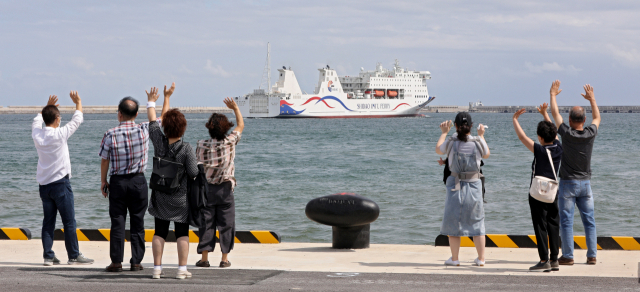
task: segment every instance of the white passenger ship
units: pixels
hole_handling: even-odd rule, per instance
[[[256,89],[253,93],[235,98],[244,117],[255,118],[271,117],[280,118],[373,118],[418,116],[421,109],[436,98],[429,97],[426,82],[431,77],[429,71],[410,71],[400,67],[397,59],[393,70],[387,70],[378,63],[374,71],[365,71],[363,67],[357,77],[345,76],[341,77],[329,66],[319,69],[319,76],[317,86],[313,94],[303,94],[293,71],[285,67],[278,69],[279,78],[269,91],[262,89]]]

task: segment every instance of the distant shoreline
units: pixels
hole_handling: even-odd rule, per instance
[[[41,112],[43,106],[15,106],[1,107],[0,105],[0,114],[36,114]],[[232,111],[225,107],[174,107],[185,113],[232,113]],[[83,113],[88,114],[115,114],[117,111],[117,106],[83,106]],[[69,114],[75,112],[75,106],[60,106],[59,109],[62,114]],[[146,113],[146,107],[139,107],[139,113]],[[161,111],[162,106],[156,106],[156,111]]]
[[[464,111],[483,113],[514,113],[523,107],[528,113],[537,113],[536,106],[480,106],[476,107],[462,106],[427,106],[420,113],[454,113]],[[42,110],[42,106],[10,106],[6,107],[0,106],[0,114],[37,114]],[[184,113],[217,113],[232,114],[231,110],[225,107],[175,107]],[[640,113],[640,106],[599,106],[600,113]],[[118,106],[83,106],[83,113],[88,114],[107,114],[116,113]],[[75,112],[75,106],[60,106],[59,108],[62,114],[69,114]],[[559,106],[560,113],[568,113],[572,106]],[[146,112],[146,107],[141,106],[138,111],[142,113]],[[591,113],[591,106],[584,106],[587,113]],[[156,106],[157,111],[161,111],[161,106]]]

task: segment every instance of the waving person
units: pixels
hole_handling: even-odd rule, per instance
[[[146,107],[149,121],[149,137],[153,144],[155,153],[154,162],[154,173],[161,158],[182,165],[178,170],[186,173],[177,173],[176,179],[180,183],[172,189],[166,188],[167,183],[163,186],[154,188],[155,183],[153,174],[151,181],[152,194],[149,206],[149,213],[155,217],[155,232],[152,242],[152,248],[154,259],[154,269],[153,278],[158,279],[163,276],[162,269],[162,258],[165,241],[169,232],[170,221],[174,222],[178,253],[178,270],[176,278],[180,279],[191,278],[192,274],[187,271],[187,262],[189,247],[189,231],[188,216],[189,212],[187,200],[187,179],[195,177],[198,173],[196,157],[190,145],[181,140],[187,128],[187,121],[184,115],[177,109],[170,109],[170,98],[175,88],[174,82],[170,89],[164,88],[164,100],[161,118],[163,130],[156,120],[155,103],[158,98],[158,89],[154,87],[147,93],[150,106]]]
[[[443,220],[440,233],[448,236],[452,257],[445,261],[445,265],[460,266],[459,253],[461,241],[460,236],[473,236],[474,243],[477,250],[478,256],[474,261],[475,265],[484,266],[485,262],[485,237],[484,214],[480,167],[482,158],[489,158],[490,152],[484,138],[485,129],[483,125],[479,125],[477,137],[471,136],[470,132],[473,125],[471,115],[466,112],[459,112],[455,119],[456,133],[447,140],[447,135],[452,126],[452,121],[444,121],[440,126],[442,133],[437,143],[436,153],[440,155],[447,155],[451,174],[446,181],[446,195]]]

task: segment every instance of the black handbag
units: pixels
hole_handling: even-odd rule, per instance
[[[206,177],[206,173],[202,164],[198,164],[198,175],[193,179],[188,179],[188,193],[187,191],[189,210],[188,217],[188,221],[189,225],[199,228],[204,228],[204,217],[202,213],[202,209],[207,205],[206,196],[208,189],[208,183]]]
[[[165,157],[153,156],[153,170],[151,176],[149,185],[151,189],[157,191],[168,194],[173,194],[180,186],[182,179],[185,174],[185,168],[182,163],[176,162],[175,153],[169,151]],[[183,142],[176,150],[176,153],[180,152],[185,143]]]

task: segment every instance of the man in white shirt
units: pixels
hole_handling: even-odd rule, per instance
[[[44,216],[42,231],[42,237],[44,265],[49,266],[60,263],[52,249],[56,217],[59,210],[64,228],[65,244],[69,259],[67,263],[71,265],[80,264],[92,264],[93,260],[85,257],[79,252],[76,228],[73,193],[70,185],[71,169],[67,141],[83,121],[81,100],[77,93],[73,91],[69,95],[76,106],[76,110],[70,122],[60,128],[61,116],[56,103],[58,99],[55,95],[50,96],[47,105],[43,108],[42,112],[35,117],[32,126],[32,137],[39,157],[36,178],[39,185],[39,191],[43,206]],[[42,128],[43,121],[47,127]]]

